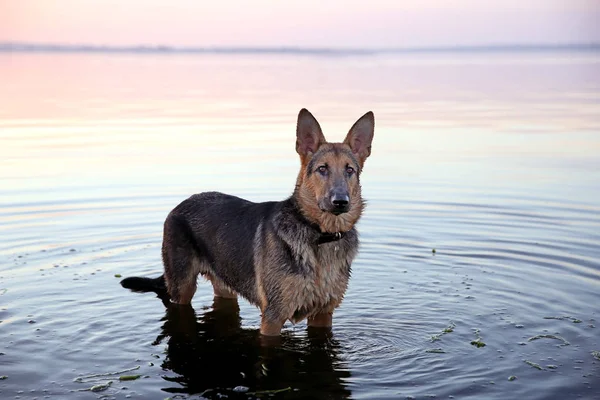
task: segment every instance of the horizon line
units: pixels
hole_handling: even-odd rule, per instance
[[[397,53],[452,52],[495,52],[518,51],[553,51],[560,50],[583,51],[600,51],[600,42],[557,44],[498,44],[425,46],[395,47],[355,47],[357,48],[331,46],[327,47],[301,46],[177,46],[160,44],[152,45],[145,44],[129,45],[110,45],[51,43],[6,41],[0,41],[0,52],[70,52],[119,53],[147,53],[158,54],[181,53],[192,53],[205,54],[216,53],[225,54],[230,53],[234,54],[249,53],[280,54],[284,53],[295,54],[328,54],[369,55]]]

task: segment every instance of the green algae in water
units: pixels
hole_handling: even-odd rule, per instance
[[[517,379],[517,377],[513,375],[514,376],[509,376],[508,379],[508,381],[513,381]]]
[[[559,340],[563,342],[562,346],[566,346],[571,344],[568,341],[562,337],[557,335],[547,334],[540,334],[542,335],[537,335],[529,338],[528,341],[532,341],[541,339],[545,338]]]
[[[433,335],[430,337],[430,341],[433,342],[440,340],[442,335],[450,333],[454,331],[454,328],[457,326],[453,323],[455,322],[450,322],[450,323],[447,327],[443,329],[441,333]]]
[[[538,364],[528,360],[524,360],[525,363],[539,370],[543,370],[545,369]]]
[[[474,332],[477,338],[477,339],[470,342],[470,344],[477,347],[478,348],[485,347],[486,345],[482,340],[479,329],[475,329],[475,331]]]
[[[431,349],[427,349],[426,352],[427,353],[445,353],[445,351],[443,349],[439,348],[435,348]]]
[[[140,368],[140,365],[127,369],[119,371],[113,372],[94,374],[83,376],[78,377],[73,380],[75,382],[84,382],[91,379],[105,377],[122,374],[123,373],[132,371],[136,370]]]
[[[579,319],[574,317],[568,316],[557,317],[553,316],[546,316],[548,317],[544,317],[544,319],[548,319],[565,320],[569,320],[574,323],[582,323],[582,320]]]
[[[600,351],[592,351],[591,354],[595,359],[600,360]]]
[[[119,377],[120,382],[121,381],[131,381],[139,379],[142,376],[140,375],[123,375]]]

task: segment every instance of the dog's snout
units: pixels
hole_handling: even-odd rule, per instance
[[[337,207],[345,207],[348,205],[349,201],[349,196],[346,194],[334,194],[332,197],[331,202]]]
[[[350,200],[348,194],[344,193],[334,193],[331,197],[330,201],[333,206],[332,212],[337,215],[343,213],[347,212],[349,208],[349,204]]]

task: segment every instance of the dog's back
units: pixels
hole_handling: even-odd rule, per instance
[[[234,196],[217,192],[206,192],[192,196],[173,209],[165,221],[162,252],[165,265],[169,265],[171,269],[167,273],[167,285],[170,291],[176,292],[171,297],[177,302],[188,302],[192,299],[177,298],[176,293],[186,294],[186,289],[175,286],[182,282],[186,286],[189,273],[201,274],[213,282],[242,296],[252,303],[257,301],[255,290],[254,239],[258,226],[270,218],[279,202],[268,202],[256,203]],[[194,270],[190,272],[189,265],[194,265]]]

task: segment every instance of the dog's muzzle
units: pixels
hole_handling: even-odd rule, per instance
[[[332,210],[331,211],[333,214],[338,215],[347,212],[349,209],[350,200],[349,196],[345,193],[334,193],[331,197]]]

